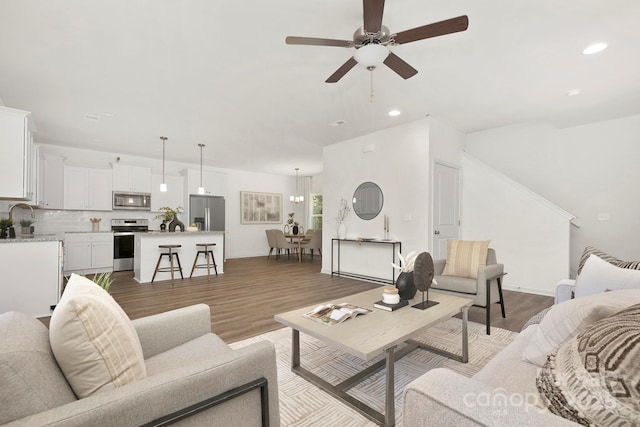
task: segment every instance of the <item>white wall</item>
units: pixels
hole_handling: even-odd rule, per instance
[[[304,212],[302,205],[295,205],[289,202],[289,196],[295,192],[295,177],[290,175],[276,175],[204,166],[204,170],[226,173],[228,177],[228,190],[226,196],[226,227],[227,231],[226,250],[226,258],[235,258],[267,255],[268,247],[264,230],[271,228],[282,228],[283,224],[248,225],[240,224],[240,191],[283,193],[283,215],[285,219],[288,212],[296,212],[296,219],[303,220]],[[90,217],[101,217],[101,230],[106,231],[110,229],[110,220],[114,218],[146,218],[151,221],[150,225],[152,229],[159,229],[160,221],[153,219],[156,214],[145,211],[116,211],[112,212],[37,210],[35,227],[36,233],[63,233],[67,231],[91,231]],[[41,145],[40,150],[66,157],[66,163],[105,168],[116,162],[119,154],[99,152],[67,147],[48,145]],[[162,164],[161,160],[132,156],[120,156],[120,163],[125,164],[150,167],[153,173],[162,174]],[[167,161],[165,167],[165,175],[180,175],[180,171],[189,168],[199,169],[199,158],[197,164]],[[16,220],[28,216],[28,212],[17,209],[13,213]],[[8,210],[8,205],[13,202],[5,202],[0,205],[0,215]]]
[[[569,275],[570,220],[574,217],[566,212],[509,178],[466,154],[462,160],[463,171],[462,210],[462,238],[466,240],[490,240],[490,247],[495,249],[499,264],[504,264],[507,274],[503,283],[504,288],[554,296],[556,283]]]
[[[640,229],[638,222],[640,207],[640,194],[637,190],[637,184],[640,180],[640,115],[563,129],[558,129],[546,123],[527,123],[475,133],[467,136],[465,146],[467,152],[577,216],[581,228],[571,227],[571,271],[574,275],[580,255],[585,246],[591,245],[623,259],[635,260],[640,259]],[[597,216],[602,213],[609,214],[610,221],[599,221]]]
[[[432,154],[450,162],[456,161],[462,148],[463,135],[432,118],[426,118],[417,121],[325,147],[323,151],[323,193],[324,197],[323,272],[330,273],[331,265],[331,239],[337,236],[335,219],[341,198],[348,200],[350,208],[353,193],[358,185],[366,181],[373,181],[383,190],[384,202],[381,214],[372,220],[366,221],[359,218],[351,211],[346,221],[349,238],[364,237],[383,238],[383,218],[385,214],[389,217],[390,238],[402,241],[402,252],[406,254],[411,251],[430,251],[431,239],[431,184]],[[363,256],[358,267],[374,274],[390,276],[389,264],[390,259],[380,262],[376,259]],[[363,152],[363,148],[374,150],[369,152]]]

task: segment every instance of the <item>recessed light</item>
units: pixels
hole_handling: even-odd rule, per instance
[[[100,119],[100,117],[96,115],[87,113],[85,114],[84,115],[84,119],[90,121],[99,121]]]
[[[566,92],[566,96],[570,96],[568,97],[575,96],[581,94],[581,89],[573,89]]]
[[[334,127],[342,125],[346,123],[346,121],[344,120],[338,120],[336,121],[328,124],[333,127]]]
[[[114,117],[115,115],[115,113],[107,111],[103,111],[105,112],[102,112],[102,115],[106,117]]]
[[[398,116],[402,113],[399,110],[395,109],[394,110],[390,110],[388,113],[388,115],[392,117]]]
[[[607,48],[607,44],[605,43],[596,43],[589,46],[583,50],[583,54],[588,55],[597,53],[602,51]]]

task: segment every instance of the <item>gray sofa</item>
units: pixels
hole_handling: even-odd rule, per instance
[[[10,426],[127,426],[160,425],[169,419],[178,418],[176,425],[190,426],[200,425],[245,426],[265,425],[280,426],[275,351],[272,343],[262,341],[237,350],[230,349],[221,339],[211,332],[210,308],[204,303],[132,321],[142,344],[147,374],[145,379],[78,400],[58,367],[50,348],[48,330],[38,319],[16,312],[0,313],[0,423]]]
[[[547,427],[579,425],[541,409],[535,405],[538,393],[536,387],[537,367],[522,360],[522,352],[538,325],[532,325],[521,333],[480,371],[471,378],[466,377],[447,369],[440,368],[431,370],[410,383],[405,389],[403,422],[405,426],[455,426],[459,427],[476,426],[543,426]]]

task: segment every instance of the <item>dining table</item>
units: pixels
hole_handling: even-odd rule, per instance
[[[298,247],[298,261],[300,264],[301,260],[301,246],[302,242],[306,236],[304,235],[306,234],[288,234],[288,233],[284,235],[287,238],[293,243],[293,239],[297,239]]]

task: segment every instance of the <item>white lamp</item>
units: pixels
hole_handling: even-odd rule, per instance
[[[372,43],[363,46],[357,49],[354,55],[354,58],[360,66],[369,70],[373,70],[385,60],[389,54],[389,50],[386,46],[379,44]]]
[[[197,144],[200,148],[200,185],[198,189],[198,194],[202,195],[205,194],[205,190],[203,186],[203,160],[202,151],[205,146],[204,144]]]
[[[166,140],[169,138],[162,136],[160,138],[162,141],[163,147],[162,168],[162,182],[160,185],[160,191],[163,192],[167,192],[167,186],[165,180],[165,146]]]
[[[304,200],[304,196],[300,195],[298,195],[298,174],[299,168],[295,168],[296,174],[296,194],[291,196],[290,197],[290,201],[296,204],[302,203]]]

